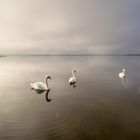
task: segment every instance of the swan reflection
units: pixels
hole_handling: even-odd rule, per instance
[[[45,92],[46,96],[45,97],[47,102],[51,102],[52,98],[49,98],[49,95],[50,89],[46,90],[47,91],[35,89],[32,88],[31,90],[34,90],[37,94],[41,94]]]
[[[77,86],[76,82],[74,83],[70,83],[68,84],[74,88],[78,87]]]
[[[40,90],[31,88],[31,90],[35,91],[37,94],[41,94],[46,91],[42,90]]]
[[[121,80],[122,82],[123,87],[125,84],[126,78],[124,76]]]
[[[49,94],[50,90],[47,90],[46,93],[46,100],[47,102],[51,102],[52,98],[49,98]]]

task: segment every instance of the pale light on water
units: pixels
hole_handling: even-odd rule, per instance
[[[140,139],[140,71],[140,57],[122,56],[113,56],[115,57],[107,56],[37,56],[31,57],[2,57],[0,60],[0,122],[1,125],[0,130],[0,139],[5,140],[26,140],[39,140],[54,139],[61,140],[82,139],[111,140],[109,139],[117,140]],[[48,94],[44,93],[39,94],[30,89],[30,83],[40,81],[45,82],[44,78],[47,73],[53,78],[49,83],[50,91]],[[73,69],[76,69],[77,87],[74,88],[69,86],[68,80]],[[118,75],[122,68],[125,68],[127,77],[124,83],[119,79]],[[47,98],[52,100],[48,102]]]

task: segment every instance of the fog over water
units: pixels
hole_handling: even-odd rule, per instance
[[[105,0],[107,1],[101,0],[48,0],[1,0],[0,3],[0,53],[3,54],[84,54],[115,54],[136,53],[140,53],[140,27],[139,29],[140,21],[140,0]]]

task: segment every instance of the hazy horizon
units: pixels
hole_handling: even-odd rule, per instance
[[[82,53],[84,54],[0,54],[0,56],[130,56],[128,55],[132,56],[130,55],[134,56],[132,55],[137,56],[138,55],[139,57],[140,53],[131,53],[117,54],[86,54]]]

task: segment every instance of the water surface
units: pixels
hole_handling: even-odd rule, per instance
[[[140,139],[140,57],[134,56],[55,56],[38,56],[10,57],[0,57],[0,133],[0,139],[5,140],[73,140],[83,140],[87,139],[98,140],[136,140]],[[44,81],[45,74],[51,75],[52,80],[48,82],[51,89],[48,95],[52,100],[48,102],[46,99],[46,93],[38,94],[32,90],[30,90],[30,82]],[[74,88],[69,86],[68,80],[73,69],[77,70],[76,76],[77,80],[77,87]],[[127,77],[125,82],[122,86],[122,81],[118,78],[118,74],[123,68],[125,68]]]

